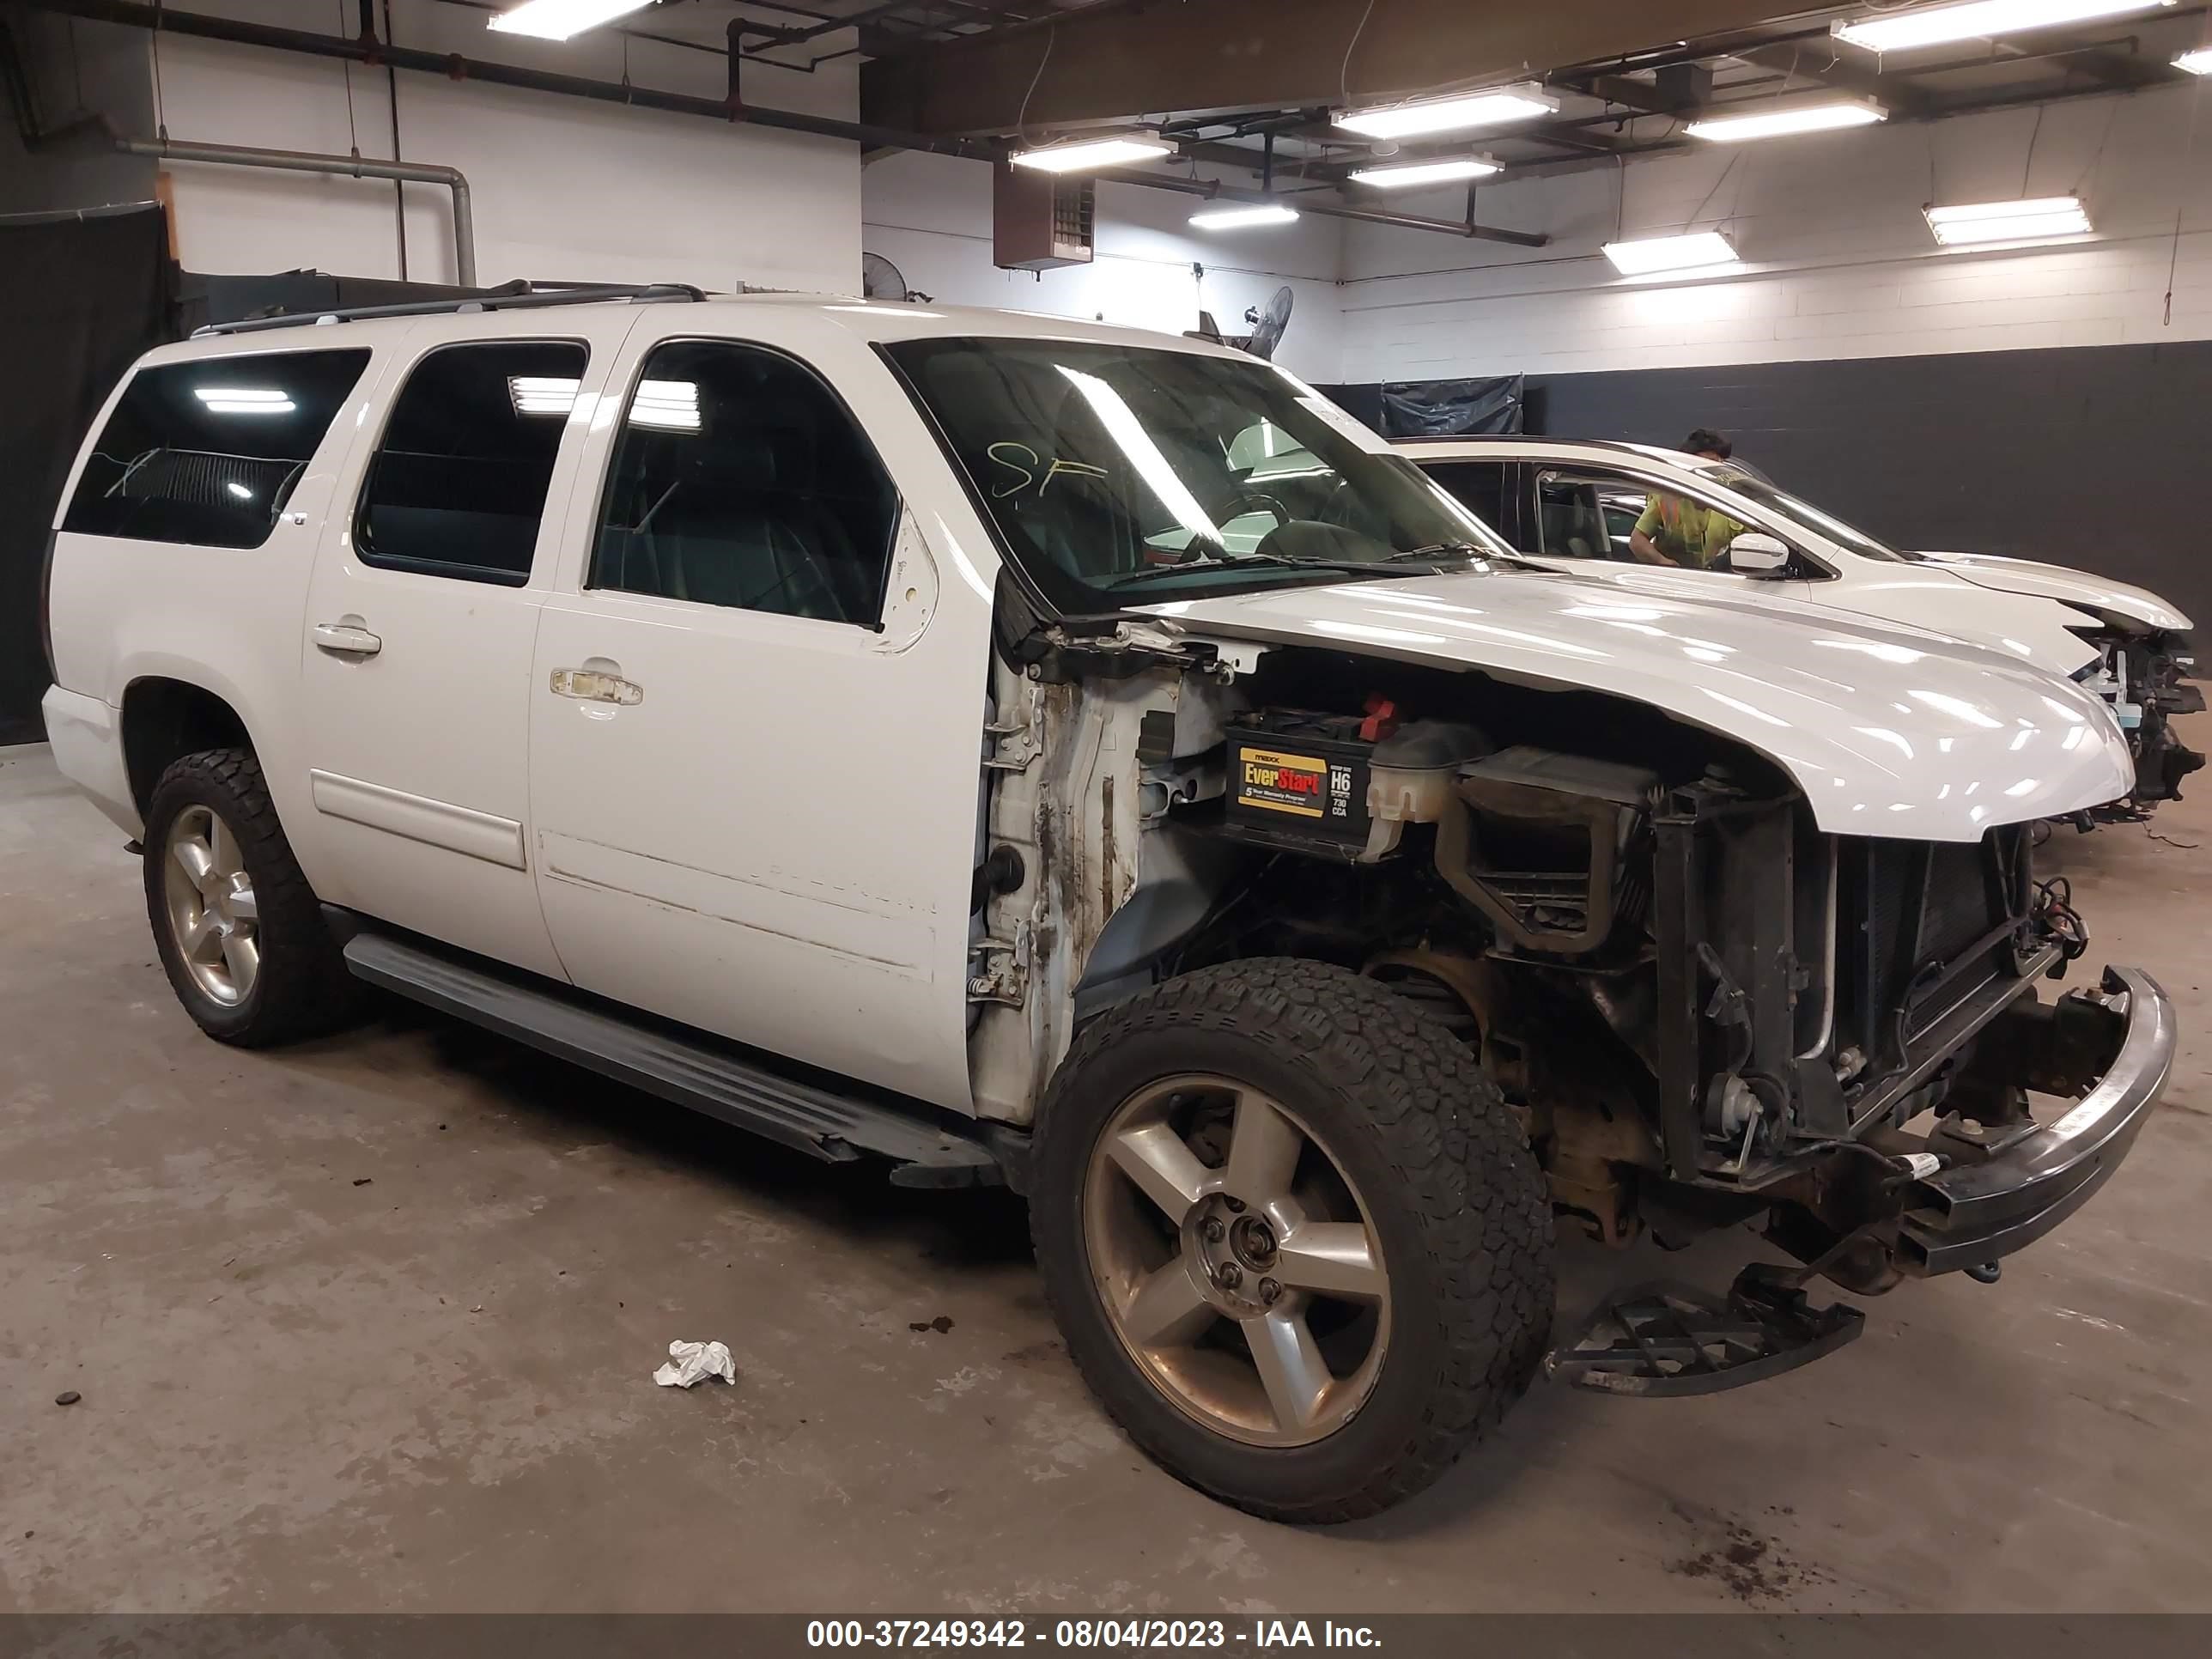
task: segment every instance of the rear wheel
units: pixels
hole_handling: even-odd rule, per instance
[[[1344,1521],[1381,1510],[1430,1483],[1524,1390],[1538,1364],[1552,1315],[1551,1220],[1541,1181],[1516,1121],[1462,1044],[1376,982],[1324,964],[1280,959],[1237,963],[1170,981],[1094,1021],[1062,1065],[1039,1115],[1032,1221],[1047,1288],[1078,1366],[1108,1408],[1146,1450],[1182,1479],[1257,1515],[1297,1522]]]
[[[356,996],[310,887],[291,854],[254,754],[236,748],[203,751],[179,758],[161,776],[149,804],[143,841],[145,890],[150,921],[165,970],[182,1005],[205,1032],[222,1041],[251,1048],[274,1044],[328,1029],[350,1012]]]

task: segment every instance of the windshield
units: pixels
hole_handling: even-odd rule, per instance
[[[1892,562],[1917,562],[1920,556],[1895,549],[1772,484],[1761,474],[1741,464],[1723,461],[1698,467],[1698,475],[1747,498],[1778,515],[1803,524],[1840,546],[1865,557]]]
[[[902,342],[884,348],[940,428],[1005,544],[1054,606],[1069,614],[1097,613],[1169,596],[1471,568],[1472,558],[1510,550],[1457,502],[1333,406],[1267,363],[1162,349],[1031,339],[962,338]]]

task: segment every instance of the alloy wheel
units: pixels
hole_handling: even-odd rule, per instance
[[[226,1007],[237,1007],[251,995],[260,969],[258,903],[238,839],[220,815],[206,805],[186,805],[173,820],[163,851],[163,888],[173,940],[195,985],[213,1001]]]

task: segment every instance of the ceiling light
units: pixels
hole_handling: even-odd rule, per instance
[[[1171,147],[1148,137],[1097,139],[1015,153],[1010,159],[1015,165],[1054,173],[1086,172],[1131,162],[1156,159],[1171,154]]]
[[[1352,181],[1380,188],[1407,188],[1494,175],[1503,170],[1498,163],[1486,158],[1467,158],[1457,160],[1361,167],[1352,170],[1348,176]]]
[[[1607,244],[1601,251],[1622,275],[1635,276],[1668,273],[1711,274],[1741,265],[1737,252],[1723,234],[1711,231]]]
[[[1254,204],[1207,210],[1191,215],[1188,222],[1194,227],[1206,229],[1223,229],[1289,223],[1296,221],[1300,216],[1289,208],[1271,204]]]
[[[558,416],[565,417],[572,412],[580,382],[570,377],[509,376],[507,380],[513,408],[517,415]]]
[[[1834,24],[1832,32],[1838,39],[1874,52],[1901,51],[2021,32],[2175,5],[2178,0],[1969,0],[1966,3],[1867,16]]]
[[[2079,198],[2070,197],[1929,207],[1924,213],[1936,240],[1945,246],[2043,241],[2088,234],[2093,227]]]
[[[194,388],[194,394],[210,412],[228,414],[281,415],[293,412],[296,406],[286,392],[277,389],[218,386]]]
[[[525,0],[524,3],[491,16],[487,25],[491,30],[560,41],[646,7],[654,0]]]
[[[1740,142],[1864,125],[1885,121],[1887,112],[1881,106],[1866,100],[1830,97],[1771,102],[1741,112],[1716,112],[1688,123],[1685,131],[1692,137],[1712,142]]]
[[[1545,94],[1535,82],[1522,85],[1453,97],[1350,112],[1335,118],[1336,126],[1372,137],[1391,139],[1500,125],[1557,112],[1559,101]]]
[[[2212,46],[2184,53],[2172,60],[2172,66],[2184,71],[2200,76],[2212,76]]]
[[[629,421],[631,424],[673,430],[696,431],[702,426],[696,382],[646,380],[640,382],[629,411]]]

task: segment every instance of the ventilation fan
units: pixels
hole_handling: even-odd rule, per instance
[[[1271,360],[1287,328],[1294,304],[1294,294],[1287,285],[1279,289],[1264,309],[1255,307],[1247,309],[1243,319],[1253,331],[1244,337],[1224,335],[1212,313],[1201,310],[1199,328],[1188,331],[1188,337],[1243,349],[1264,360]]]
[[[864,297],[871,301],[929,302],[931,296],[909,289],[902,275],[893,263],[879,254],[864,252],[862,264]]]

